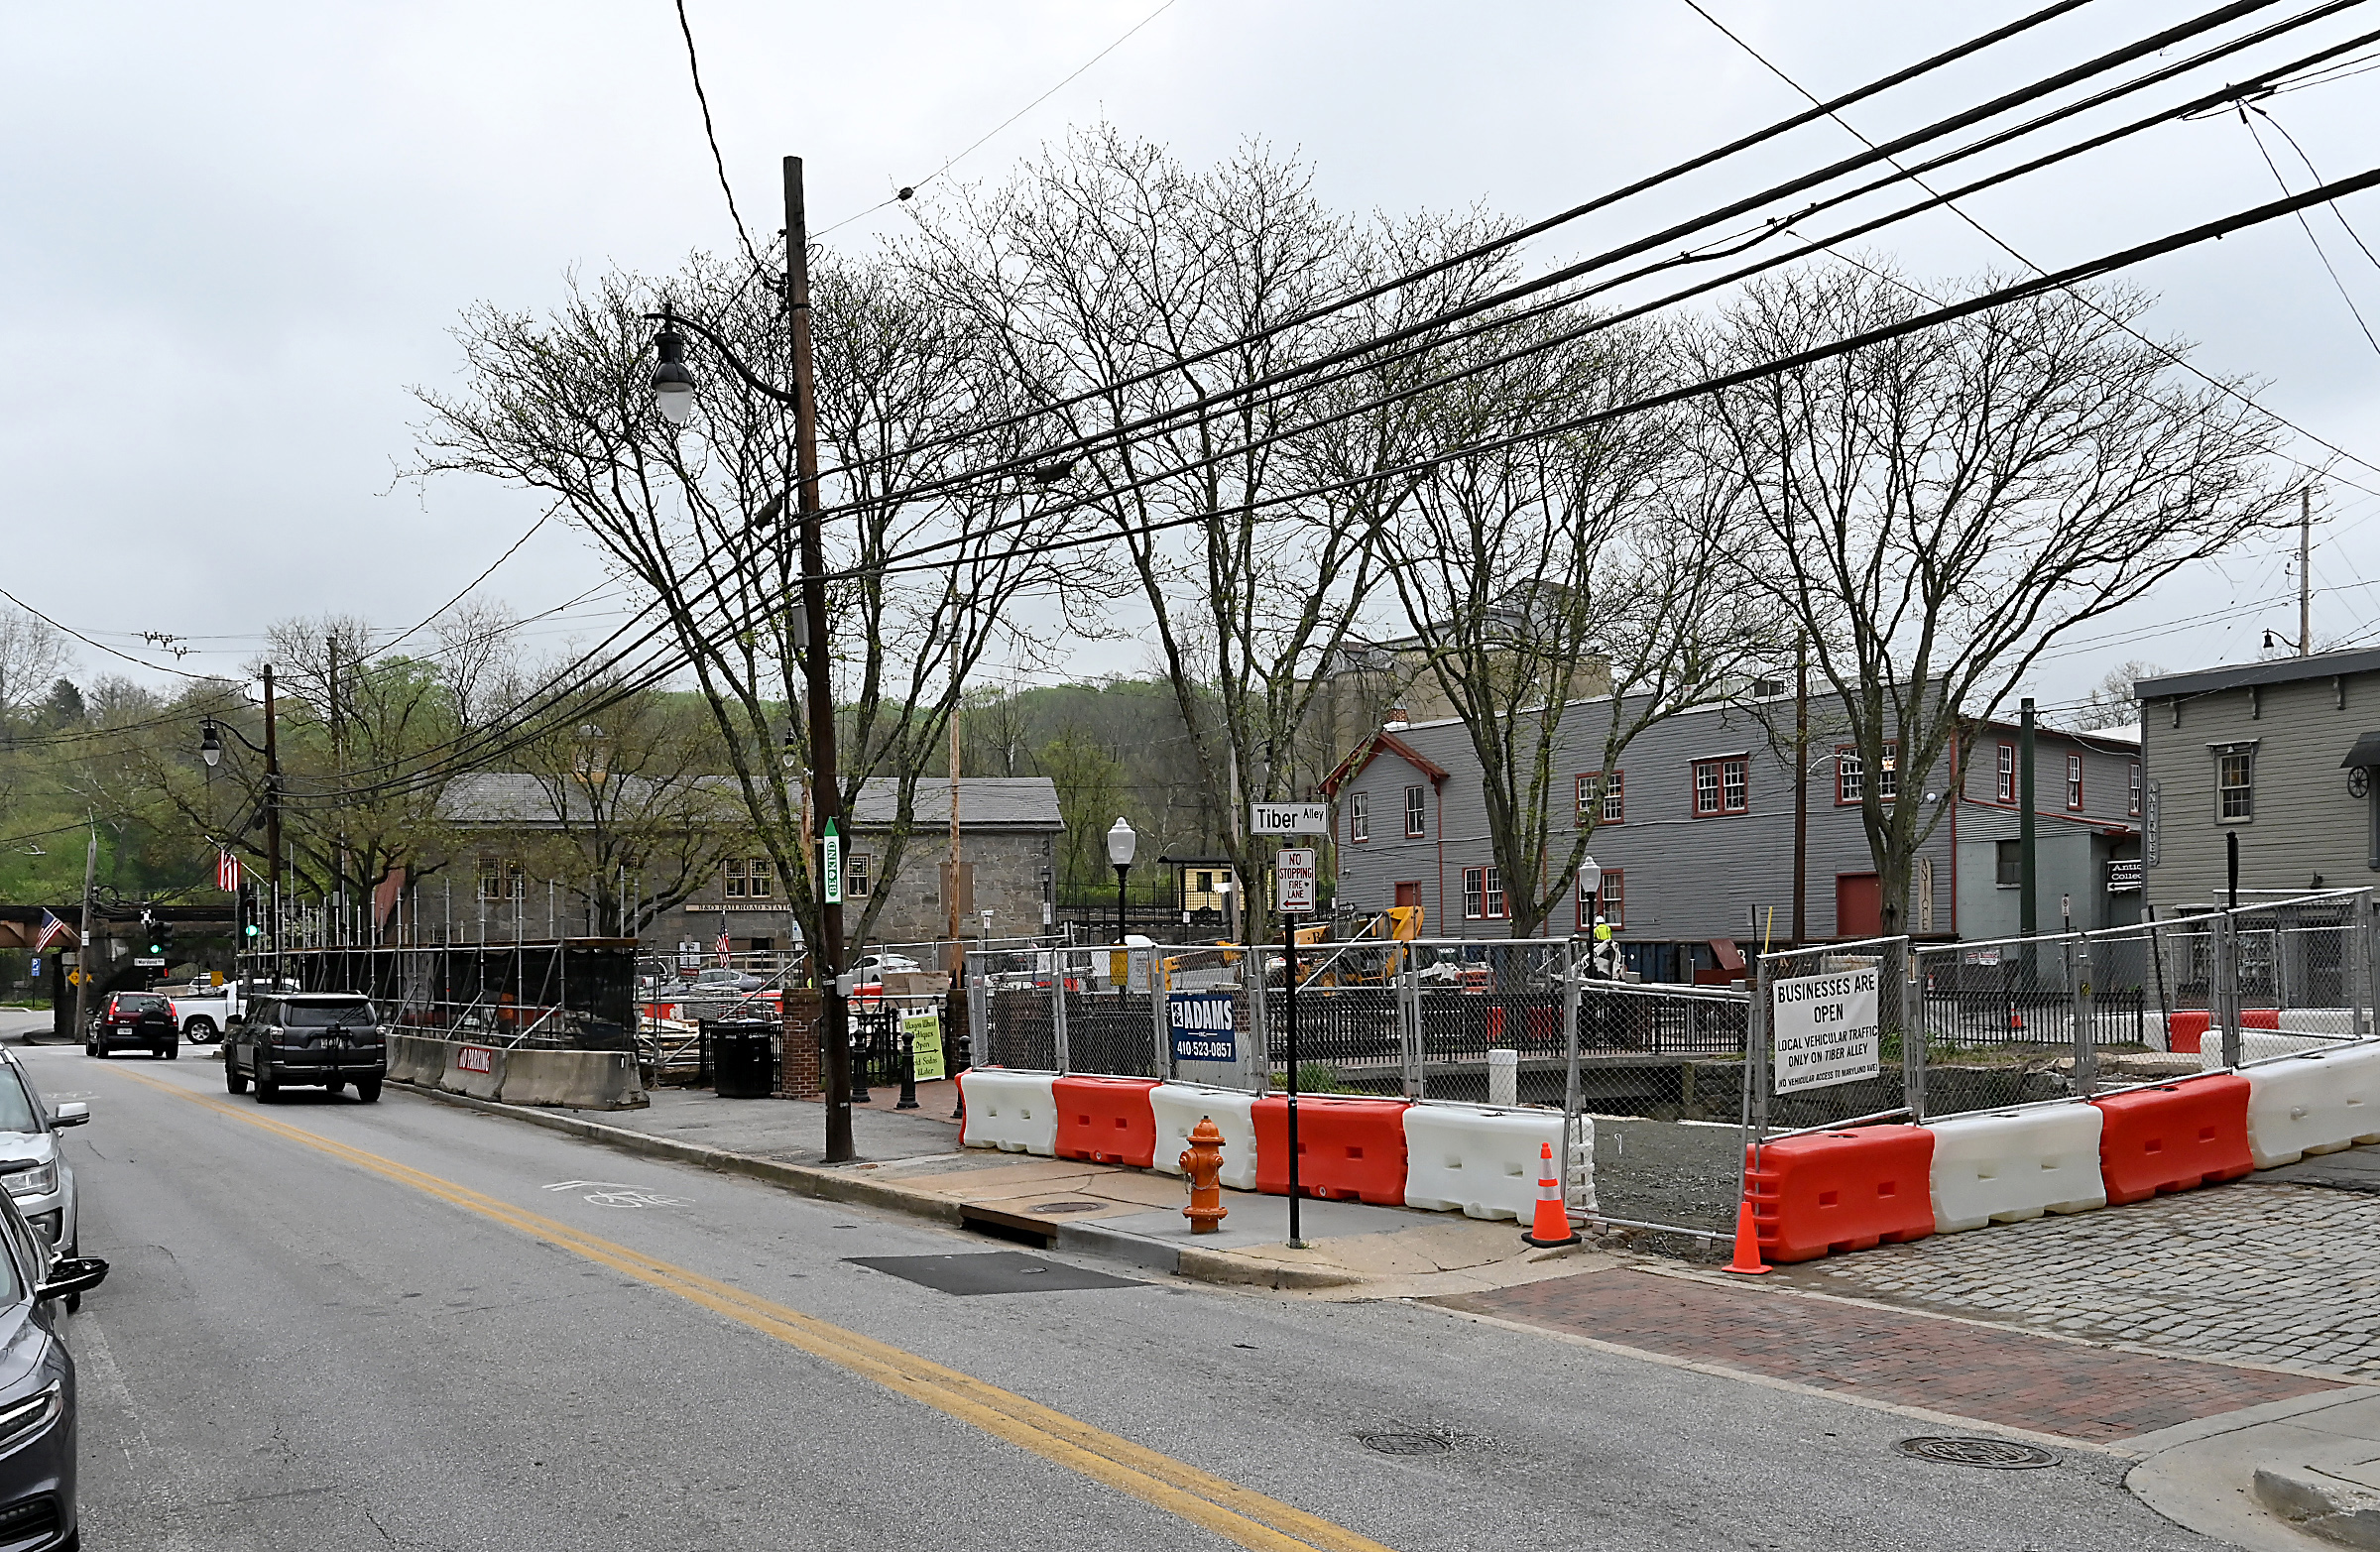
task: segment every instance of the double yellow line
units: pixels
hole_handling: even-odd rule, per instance
[[[1391,1552],[1385,1546],[1331,1522],[914,1354],[389,1159],[255,1112],[126,1069],[114,1069],[126,1076],[461,1208],[678,1296],[1194,1524],[1241,1546],[1276,1552]]]

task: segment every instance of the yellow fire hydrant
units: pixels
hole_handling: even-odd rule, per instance
[[[1193,1234],[1217,1233],[1229,1210],[1221,1204],[1219,1179],[1222,1162],[1223,1135],[1211,1118],[1203,1118],[1189,1134],[1189,1148],[1178,1157],[1190,1194],[1190,1204],[1182,1210],[1190,1220]]]

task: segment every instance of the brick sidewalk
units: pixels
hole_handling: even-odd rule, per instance
[[[1519,1321],[1663,1355],[1706,1362],[1830,1390],[2091,1442],[2114,1442],[2203,1417],[2339,1386],[2333,1380],[2143,1355],[2043,1339],[2025,1332],[1886,1311],[1754,1285],[1726,1286],[1615,1268],[1435,1301],[1451,1308]]]
[[[1802,1263],[1772,1275],[1800,1286],[2106,1342],[2281,1367],[2369,1382],[2380,1378],[2380,1196],[2255,1178],[2071,1217],[2052,1217]]]

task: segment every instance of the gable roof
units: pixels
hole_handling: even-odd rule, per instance
[[[497,828],[558,828],[554,790],[542,777],[525,773],[474,773],[450,779],[440,797],[439,817],[451,824]],[[961,830],[1063,831],[1065,826],[1053,780],[1037,777],[964,777],[960,778]],[[870,777],[863,784],[850,814],[855,829],[890,829],[897,812],[898,781],[892,777]],[[915,784],[912,821],[920,831],[948,825],[949,778],[920,777]],[[715,822],[726,826],[748,823],[739,792],[730,777],[704,777],[698,785],[709,790],[715,804]],[[584,788],[573,784],[561,791],[570,823],[589,823],[594,816]],[[640,778],[622,776],[615,780],[635,784]]]
[[[1347,780],[1360,774],[1383,751],[1393,753],[1427,776],[1434,785],[1443,783],[1451,774],[1429,760],[1392,732],[1380,728],[1359,744],[1320,784],[1325,792],[1335,797],[1341,785]]]

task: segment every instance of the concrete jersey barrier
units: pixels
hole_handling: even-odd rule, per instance
[[[477,1042],[442,1041],[415,1035],[394,1035],[388,1040],[389,1076],[394,1080],[504,1104],[595,1110],[641,1109],[648,1103],[634,1053],[618,1051],[506,1047]]]

